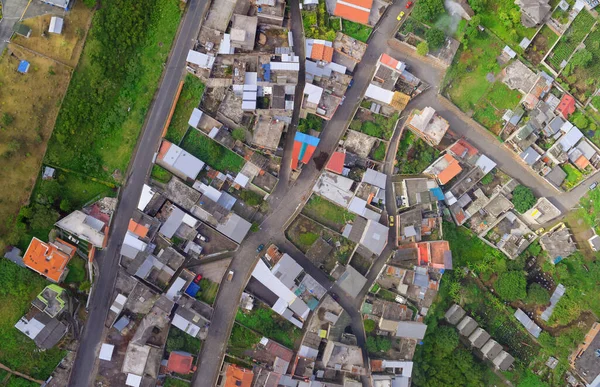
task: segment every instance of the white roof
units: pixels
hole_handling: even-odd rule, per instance
[[[562,150],[566,152],[572,148],[577,142],[583,138],[583,133],[576,127],[572,127],[559,141],[562,147]]]
[[[171,143],[171,144],[164,156],[160,160],[175,171],[180,173],[194,180],[196,177],[204,167],[205,163],[176,145]]]
[[[135,387],[139,387],[141,383],[142,379],[142,376],[137,375],[129,373],[128,375],[127,373],[126,385],[128,386]]]
[[[257,72],[246,72],[245,75],[244,84],[247,85],[257,85],[257,79],[258,81]]]
[[[182,221],[184,223],[189,226],[193,228],[195,228],[198,222],[198,220],[192,216],[188,214],[184,214]]]
[[[194,108],[188,122],[189,126],[195,127],[196,129],[203,114],[203,112],[202,111],[196,108]]]
[[[389,231],[388,227],[370,219],[367,221],[367,225],[362,236],[360,243],[365,247],[375,254],[380,255],[385,247],[387,242],[388,232]]]
[[[187,320],[180,315],[176,313],[172,321],[172,325],[180,329],[193,337],[196,337],[200,331],[200,327]]]
[[[44,324],[34,318],[28,321],[24,315],[15,325],[17,329],[26,335],[31,339],[35,339],[40,332],[42,331],[45,326]]]
[[[306,82],[304,90],[304,94],[307,95],[307,101],[311,103],[318,104],[321,98],[324,89],[318,86]]]
[[[127,297],[122,294],[118,294],[110,308],[110,310],[116,313],[117,314],[119,314],[123,308],[126,301],[127,301]]]
[[[136,235],[128,231],[127,232],[125,236],[123,244],[134,248],[139,251],[143,251],[147,246],[147,244],[143,241],[138,239]]]
[[[273,71],[299,71],[299,63],[297,62],[270,62],[270,69]]]
[[[177,295],[183,288],[186,284],[186,280],[180,277],[178,277],[169,289],[165,295],[169,300],[174,301],[174,299]]]
[[[111,361],[113,352],[114,350],[114,345],[103,343],[101,347],[100,353],[99,356],[100,360],[102,360]]]
[[[81,239],[83,239],[95,246],[101,248],[103,247],[106,235],[102,231],[104,223],[78,210],[71,213],[57,222],[56,225],[60,228],[76,236]]]
[[[504,47],[503,52],[504,52],[509,55],[510,58],[515,58],[516,56],[516,52],[511,48],[508,45]]]
[[[365,96],[366,97],[382,102],[386,104],[390,104],[392,102],[394,93],[392,91],[384,89],[378,86],[370,83],[366,91]]]
[[[224,34],[220,44],[218,53],[221,54],[233,54],[234,50],[231,46],[231,35],[229,34]]]
[[[202,68],[211,69],[214,63],[215,59],[213,56],[198,52],[193,50],[189,50],[186,61],[196,65]]]
[[[256,108],[256,100],[252,101],[242,101],[242,110],[255,110]]]
[[[62,20],[64,19],[59,17],[53,16],[51,19],[50,23],[49,30],[50,33],[61,34],[62,32],[64,20]]]
[[[489,158],[485,155],[481,155],[478,159],[476,163],[476,166],[480,167],[481,170],[486,174],[496,167],[496,163]]]
[[[257,264],[252,273],[252,276],[272,291],[272,292],[289,305],[296,300],[297,296],[275,276],[263,261],[259,260]]]
[[[345,66],[338,64],[334,62],[331,62],[324,66],[332,70],[341,74],[345,74],[347,69]]]
[[[247,176],[241,173],[238,173],[235,178],[234,181],[235,184],[239,184],[240,186],[244,188],[248,185],[250,178]]]
[[[140,211],[144,211],[144,210],[154,195],[154,192],[149,185],[144,184],[143,186],[141,195],[138,204],[138,208]]]
[[[370,168],[366,170],[363,176],[362,181],[380,188],[383,189],[386,187],[387,175],[384,174],[373,169]]]

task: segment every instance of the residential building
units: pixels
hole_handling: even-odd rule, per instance
[[[333,341],[332,340],[327,342],[323,355],[322,361],[326,368],[333,369],[358,375],[364,375],[366,371],[361,348],[355,345],[351,345]]]
[[[51,19],[48,32],[51,33],[60,35],[62,32],[64,23],[64,19],[60,17],[53,16]]]
[[[255,42],[258,23],[258,18],[255,16],[247,16],[238,14],[234,14],[231,20],[232,25],[230,34],[231,44],[232,47],[248,51],[253,50]]]
[[[107,241],[107,237],[106,233],[107,229],[107,222],[103,219],[90,215],[78,210],[77,210],[59,220],[56,224],[57,227],[77,238],[88,242],[95,247],[102,249]]]
[[[514,315],[517,320],[525,327],[528,332],[536,338],[538,338],[542,330],[525,312],[520,309],[517,309]]]
[[[444,185],[451,181],[455,177],[462,171],[462,168],[457,160],[453,157],[450,154],[446,153],[427,168],[424,172],[430,174],[434,175],[440,185]]]
[[[469,337],[474,331],[478,326],[477,322],[471,317],[469,316],[465,316],[456,326],[457,329],[462,336]]]
[[[57,319],[51,317],[47,314],[33,308],[28,314],[22,317],[15,325],[16,328],[34,341],[37,346],[42,350],[47,350],[52,348],[57,345],[67,332],[69,327]]]
[[[574,113],[576,109],[575,102],[575,98],[569,94],[565,93],[562,97],[556,111],[563,119],[568,120],[570,115]]]
[[[600,381],[600,358],[598,355],[598,350],[600,347],[600,324],[595,322],[592,327],[586,335],[583,341],[570,357],[569,359],[572,367],[579,377],[585,382],[587,386],[597,386]]]
[[[76,247],[60,239],[56,239],[55,242],[44,242],[39,239],[34,237],[31,241],[24,255],[23,260],[25,266],[42,275],[52,282],[59,283],[63,281],[69,270],[66,266],[76,253]]]
[[[156,160],[156,163],[178,176],[184,179],[189,179],[194,180],[204,167],[205,163],[178,146],[166,140],[163,140],[160,147]]]
[[[179,351],[171,351],[168,359],[167,366],[167,372],[172,372],[184,375],[189,374],[195,371],[194,360],[193,356],[187,352]]]
[[[453,304],[448,310],[445,314],[445,318],[447,322],[453,325],[455,325],[462,320],[466,313],[463,308],[459,305],[457,304]]]
[[[65,308],[67,306],[68,298],[66,290],[55,284],[52,284],[45,287],[39,295],[32,301],[32,305],[52,318],[57,317]]]
[[[517,0],[516,3],[521,9],[521,22],[525,27],[532,28],[537,26],[542,23],[548,14],[552,9],[549,3],[549,0]]]
[[[556,264],[577,251],[577,247],[569,229],[564,223],[560,223],[540,237],[539,241],[541,246],[547,253],[551,263]]]
[[[373,0],[337,0],[333,14],[347,20],[363,24],[369,24],[369,17],[373,4]]]
[[[439,145],[446,132],[449,128],[449,123],[439,115],[437,115],[434,109],[430,107],[427,107],[420,111],[417,110],[413,111],[407,122],[408,128],[432,146],[436,146]]]

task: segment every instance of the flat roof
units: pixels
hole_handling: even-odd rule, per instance
[[[71,247],[71,252],[67,253],[60,250],[56,244],[43,242],[40,239],[33,237],[23,258],[24,264],[28,267],[51,280],[55,282],[59,282],[64,272],[69,261],[74,255],[76,251],[75,246],[69,244],[57,238],[61,245],[65,245]]]

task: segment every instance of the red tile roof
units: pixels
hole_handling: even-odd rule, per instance
[[[457,160],[449,154],[444,154],[444,160],[449,164],[446,168],[437,175],[439,182],[443,185],[449,182],[453,178],[459,174],[462,170]]]
[[[370,12],[372,5],[372,0],[338,0],[334,11],[334,15],[338,16],[351,21],[364,24],[368,24]]]
[[[478,154],[478,150],[465,140],[461,139],[461,140],[457,141],[450,149],[454,154],[460,157],[468,156],[470,157],[475,155]]]
[[[429,243],[431,251],[431,266],[434,268],[445,268],[445,262],[444,257],[446,252],[451,250],[447,241],[435,241]]]
[[[305,164],[308,164],[313,155],[315,150],[316,150],[316,147],[311,145],[307,145],[306,148],[305,152],[301,161]]]
[[[326,169],[332,172],[334,172],[338,174],[342,174],[343,171],[346,154],[347,153],[341,152],[335,152],[331,157],[326,167]]]
[[[312,45],[311,57],[312,59],[325,61],[330,62],[332,61],[333,53],[333,47],[325,46],[324,44],[316,43]]]
[[[386,65],[395,69],[399,62],[399,61],[395,59],[384,53],[384,54],[381,55],[380,62],[385,65]]]
[[[272,355],[281,359],[288,362],[291,362],[293,355],[293,351],[283,346],[272,340],[269,340],[266,346],[266,350]]]
[[[564,117],[562,118],[568,119],[569,116],[575,112],[575,98],[568,94],[564,94],[556,110]]]
[[[418,252],[418,264],[421,265],[427,265],[429,262],[429,256],[428,243],[424,242],[422,242],[417,244]]]
[[[582,170],[583,170],[589,166],[590,164],[589,160],[583,155],[581,155],[574,163],[576,166]]]
[[[251,387],[253,378],[253,372],[249,370],[230,364],[227,368],[226,373],[226,377],[224,387]]]
[[[39,239],[34,237],[31,241],[24,255],[23,260],[26,266],[44,276],[50,280],[56,282],[60,282],[67,265],[76,252],[76,247],[60,239],[56,239],[56,243],[48,243],[44,242]]]
[[[295,141],[293,145],[292,162],[292,166],[291,164],[292,169],[297,169],[298,167],[299,157],[302,146],[302,142]]]
[[[180,374],[188,374],[192,371],[193,367],[193,363],[194,359],[190,354],[183,352],[178,351],[174,351],[170,353],[167,365],[167,370],[170,372],[174,372]]]
[[[149,231],[148,227],[146,227],[136,222],[132,219],[131,218],[128,226],[128,230],[142,238],[146,237]]]
[[[165,156],[172,145],[173,144],[166,140],[163,140],[159,149],[158,156],[156,157],[160,160],[162,160]]]

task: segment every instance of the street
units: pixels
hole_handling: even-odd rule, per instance
[[[89,315],[79,344],[79,348],[69,382],[69,386],[78,387],[92,385],[92,377],[94,373],[94,366],[104,333],[105,323],[112,300],[112,296],[119,266],[119,250],[127,229],[130,218],[137,207],[142,188],[150,171],[155,150],[158,146],[164,125],[168,116],[186,65],[186,55],[198,33],[203,16],[208,4],[208,0],[189,0],[187,10],[183,17],[180,28],[169,57],[164,75],[148,114],[130,166],[126,182],[121,191],[109,238],[108,246],[97,255],[100,271],[99,277],[95,282],[89,306]]]

